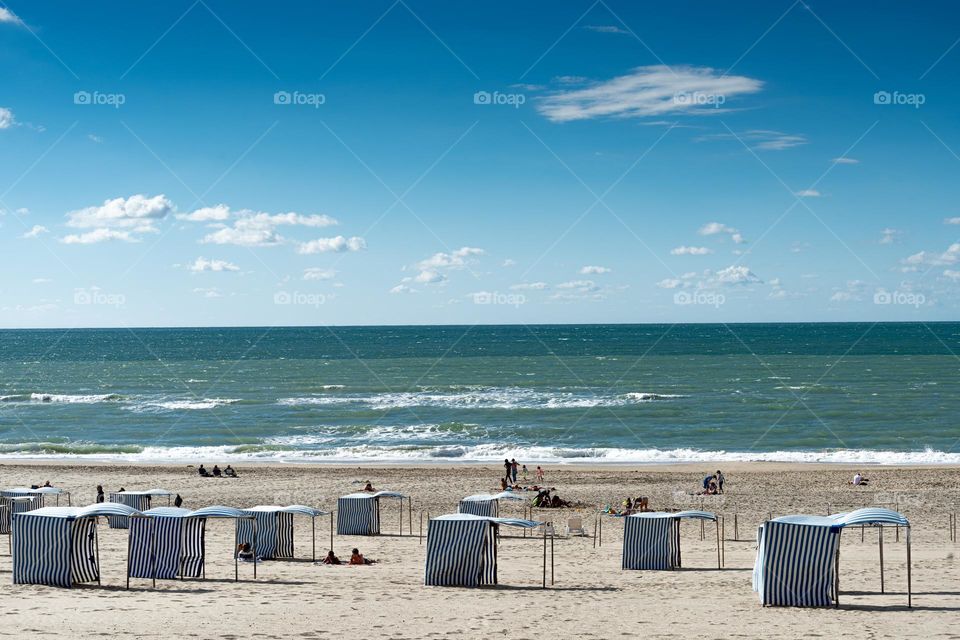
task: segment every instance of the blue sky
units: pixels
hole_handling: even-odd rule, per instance
[[[497,3],[399,2],[254,4],[245,2],[19,2],[0,3],[0,327],[456,323],[955,320],[960,292],[960,216],[956,177],[960,166],[958,9],[948,3],[849,2],[641,3]]]

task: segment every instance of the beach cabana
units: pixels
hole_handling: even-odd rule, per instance
[[[37,584],[66,587],[89,582],[100,582],[99,547],[97,535],[97,517],[120,515],[130,518],[149,520],[141,513],[125,505],[102,503],[81,508],[69,507],[45,507],[12,515],[12,555],[14,584]]]
[[[491,517],[499,517],[499,500],[525,501],[526,498],[511,491],[504,491],[497,494],[478,494],[469,496],[460,500],[458,507],[458,513],[470,514]]]
[[[2,490],[0,490],[0,497],[12,497],[33,496],[39,499],[41,507],[51,498],[54,498],[54,504],[49,506],[59,506],[60,495],[66,495],[68,507],[71,505],[71,496],[69,492],[57,487],[40,487],[36,488],[22,487],[18,487]]]
[[[8,496],[0,497],[0,534],[10,534],[11,530],[11,521],[13,513],[20,513],[37,509],[43,507],[43,496],[28,496]]]
[[[157,507],[144,512],[150,521],[131,520],[129,544],[128,577],[137,578],[151,578],[155,574],[156,578],[163,579],[205,578],[205,564],[206,521],[211,518],[235,519],[236,523],[234,547],[235,580],[239,580],[239,561],[236,547],[243,542],[251,542],[251,548],[256,548],[259,531],[254,515],[231,507],[211,506],[192,511],[174,507]],[[254,579],[257,575],[257,553],[253,554]],[[241,523],[247,523],[246,534],[241,536]]]
[[[624,517],[624,535],[621,568],[625,570],[674,570],[682,567],[680,536],[680,525],[683,519],[692,519],[717,522],[717,556],[718,568],[722,566],[721,553],[721,539],[718,519],[715,514],[703,511],[683,511],[681,512],[641,512]]]
[[[173,493],[163,489],[152,489],[144,491],[133,491],[111,492],[109,495],[109,502],[114,503],[125,504],[141,512],[149,510],[152,505],[152,499],[155,497],[166,497],[169,506]],[[108,526],[113,529],[120,528],[128,528],[128,523],[127,519],[121,516],[108,517]]]
[[[303,515],[311,518],[312,528],[312,559],[316,562],[316,518],[330,513],[303,505],[280,506],[262,505],[245,509],[244,512],[253,516],[256,522],[258,532],[255,552],[262,559],[294,558],[294,515]],[[242,540],[252,538],[252,520],[238,520],[239,534]]]
[[[883,562],[882,530],[884,526],[906,527],[908,606],[912,606],[911,556],[910,547],[910,524],[906,517],[892,510],[880,508],[864,508],[852,512],[825,516],[792,515],[780,517],[763,523],[758,530],[758,544],[753,576],[753,588],[758,594],[762,605],[809,607],[839,605],[839,557],[841,533],[846,526],[872,526],[879,527],[881,586],[883,582],[882,566]]]
[[[338,498],[337,507],[337,535],[380,535],[380,498],[399,498],[400,532],[402,536],[403,505],[404,495],[400,493],[389,491],[380,491],[371,493],[363,492],[351,494]]]
[[[497,548],[496,539],[500,525],[532,529],[544,523],[538,521],[482,516],[462,513],[432,517],[428,523],[425,586],[458,586],[473,587],[498,584],[497,569]],[[544,542],[544,588],[546,585],[546,536]],[[553,566],[552,545],[550,565]]]

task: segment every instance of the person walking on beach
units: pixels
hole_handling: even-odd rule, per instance
[[[540,465],[539,467],[539,464],[536,468],[536,481],[541,484],[544,480],[544,473]]]
[[[508,485],[512,484],[511,481],[511,477],[512,465],[509,459],[504,459],[504,465],[505,473],[504,477]]]
[[[97,485],[96,490],[97,493],[96,498],[96,503],[103,503],[105,500],[105,496],[104,491],[102,485]]]
[[[718,493],[723,494],[724,490],[724,483],[725,479],[721,471],[718,469],[715,475],[718,489]]]
[[[510,470],[512,478],[512,484],[516,484],[519,468],[519,464],[514,457],[511,461],[511,466]]]

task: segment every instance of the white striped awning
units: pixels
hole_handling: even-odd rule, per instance
[[[462,513],[455,513],[438,516],[430,519],[433,520],[456,520],[487,521],[495,524],[525,528],[535,528],[544,524],[543,522],[514,518],[508,518],[484,516]]]
[[[663,518],[672,519],[699,519],[713,521],[717,521],[717,515],[710,512],[692,510],[677,512],[643,512],[632,514],[625,517],[632,518],[648,518],[659,519]]]
[[[402,493],[391,491],[377,491],[375,492],[359,492],[342,496],[342,498],[349,499],[370,499],[384,497],[403,498],[408,497]]]
[[[17,515],[22,516],[74,519],[101,516],[144,516],[143,512],[123,504],[115,503],[99,503],[83,507],[43,507]]]

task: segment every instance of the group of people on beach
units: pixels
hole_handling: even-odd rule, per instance
[[[529,472],[527,466],[519,464],[515,458],[504,460],[504,475],[501,479],[501,484],[502,488],[519,488],[518,481],[518,475],[522,474],[523,480],[527,480]],[[535,482],[542,483],[544,479],[544,473],[542,468],[538,465],[535,471]]]
[[[703,479],[702,488],[698,495],[714,495],[723,494],[724,490],[724,483],[725,479],[721,471],[717,469],[716,473],[708,475]]]
[[[198,468],[198,475],[202,477],[237,477],[236,471],[228,464],[222,471],[216,463],[211,471],[208,471],[202,463]]]
[[[95,501],[97,504],[106,502],[105,493],[102,485],[97,485],[96,490],[96,497]],[[173,505],[178,508],[182,506],[184,501],[179,493],[174,497]],[[122,493],[126,491],[124,487],[120,486],[118,493]]]

